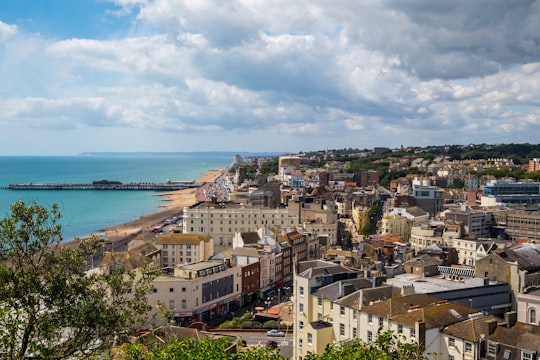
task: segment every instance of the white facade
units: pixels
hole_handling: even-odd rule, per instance
[[[536,289],[529,292],[517,295],[517,320],[522,323],[537,325],[540,325],[540,290]]]
[[[221,261],[204,261],[176,267],[172,275],[162,275],[153,280],[154,291],[148,295],[148,303],[157,311],[160,303],[168,310],[187,322],[204,320],[227,313],[236,301],[240,301],[241,289],[241,267],[228,267]],[[158,317],[153,318],[153,324],[162,324],[165,320]]]
[[[255,231],[259,228],[264,226],[273,227],[290,227],[295,228],[298,224],[297,216],[290,216],[287,208],[269,208],[246,206],[239,204],[232,204],[228,203],[223,205],[217,204],[212,204],[212,206],[184,207],[183,233],[202,233],[209,234],[214,240],[214,248],[216,252],[220,252],[226,249],[232,249],[233,239],[236,233]]]

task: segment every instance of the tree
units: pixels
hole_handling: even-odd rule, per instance
[[[228,338],[218,338],[214,339],[205,338],[197,340],[191,339],[178,340],[176,339],[161,347],[144,346],[140,343],[127,344],[120,349],[113,358],[117,360],[152,360],[183,359],[190,360],[194,359],[209,360],[285,360],[279,353],[279,349],[272,348],[267,346],[261,346],[253,347],[241,352],[233,353],[226,351],[232,344]]]
[[[422,348],[419,344],[402,342],[399,338],[390,331],[379,331],[377,338],[372,343],[363,343],[362,341],[355,339],[351,343],[329,344],[322,355],[310,354],[305,357],[305,360],[391,360],[428,360],[423,354]]]
[[[11,214],[0,221],[0,350],[4,359],[21,359],[36,355],[45,359],[59,359],[71,357],[86,357],[106,351],[116,342],[124,340],[143,319],[148,307],[146,295],[151,289],[152,275],[114,272],[110,274],[87,274],[87,259],[100,248],[99,240],[93,238],[87,241],[78,240],[74,246],[63,246],[61,228],[58,222],[61,216],[55,204],[49,209],[34,203],[27,206],[22,200],[10,206]]]

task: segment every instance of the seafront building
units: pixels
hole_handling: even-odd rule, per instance
[[[183,226],[182,231],[187,234],[202,233],[209,235],[214,239],[214,250],[217,254],[223,251],[232,249],[233,240],[236,233],[254,231],[261,227],[297,228],[298,224],[298,219],[295,215],[290,215],[287,208],[272,208],[256,206],[251,206],[240,203],[235,203],[231,202],[221,203],[204,202],[193,206],[184,208]]]

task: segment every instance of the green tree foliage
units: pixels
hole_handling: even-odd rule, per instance
[[[167,345],[160,348],[149,348],[139,343],[129,344],[123,347],[117,353],[114,358],[117,360],[153,360],[186,359],[215,360],[285,360],[279,353],[279,350],[264,346],[249,348],[242,352],[232,353],[226,351],[231,345],[230,339],[224,338],[218,338],[216,339],[200,339],[196,341],[192,339],[174,340]]]
[[[280,159],[276,158],[265,162],[261,165],[259,170],[261,174],[266,175],[264,176],[273,175],[277,175],[278,173],[279,160]]]
[[[241,360],[283,360],[284,358],[279,354],[279,350],[264,346],[251,347],[240,352],[230,353],[226,351],[231,345],[230,339],[225,338],[216,339],[201,339],[196,341],[191,339],[175,340],[165,346],[154,348],[137,343],[125,345],[115,355],[114,360],[164,360],[168,359]],[[398,360],[428,360],[423,354],[423,348],[415,343],[407,343],[402,341],[390,331],[381,331],[372,343],[364,343],[358,340],[345,344],[329,344],[322,355],[310,354],[305,357],[306,360]]]
[[[26,205],[22,200],[11,205],[11,215],[0,221],[0,349],[3,359],[23,359],[34,355],[44,359],[85,358],[93,354],[102,353],[111,347],[115,341],[122,341],[141,320],[148,309],[146,294],[151,289],[149,276],[143,274],[137,278],[134,274],[87,275],[87,259],[94,254],[101,244],[95,239],[80,241],[74,247],[62,246],[61,227],[58,222],[61,216],[56,205],[48,209],[36,204]]]
[[[415,343],[406,343],[402,341],[390,331],[380,332],[374,342],[368,343],[364,343],[358,340],[353,340],[352,343],[344,344],[329,344],[322,355],[311,354],[306,356],[304,360],[398,360],[426,360],[421,346]]]

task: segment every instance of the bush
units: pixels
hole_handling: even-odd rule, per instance
[[[250,320],[252,316],[253,315],[249,312],[245,312],[239,319],[240,319],[240,322],[244,322]]]
[[[277,329],[279,326],[280,325],[278,321],[274,320],[268,320],[270,321],[266,321],[263,326],[264,329]]]
[[[260,329],[261,327],[261,323],[256,321],[245,321],[240,324],[240,328],[245,329]]]
[[[240,322],[238,318],[234,318],[234,319],[227,321],[226,321],[219,325],[219,328],[222,329],[226,329],[228,328],[235,329],[240,327]]]

